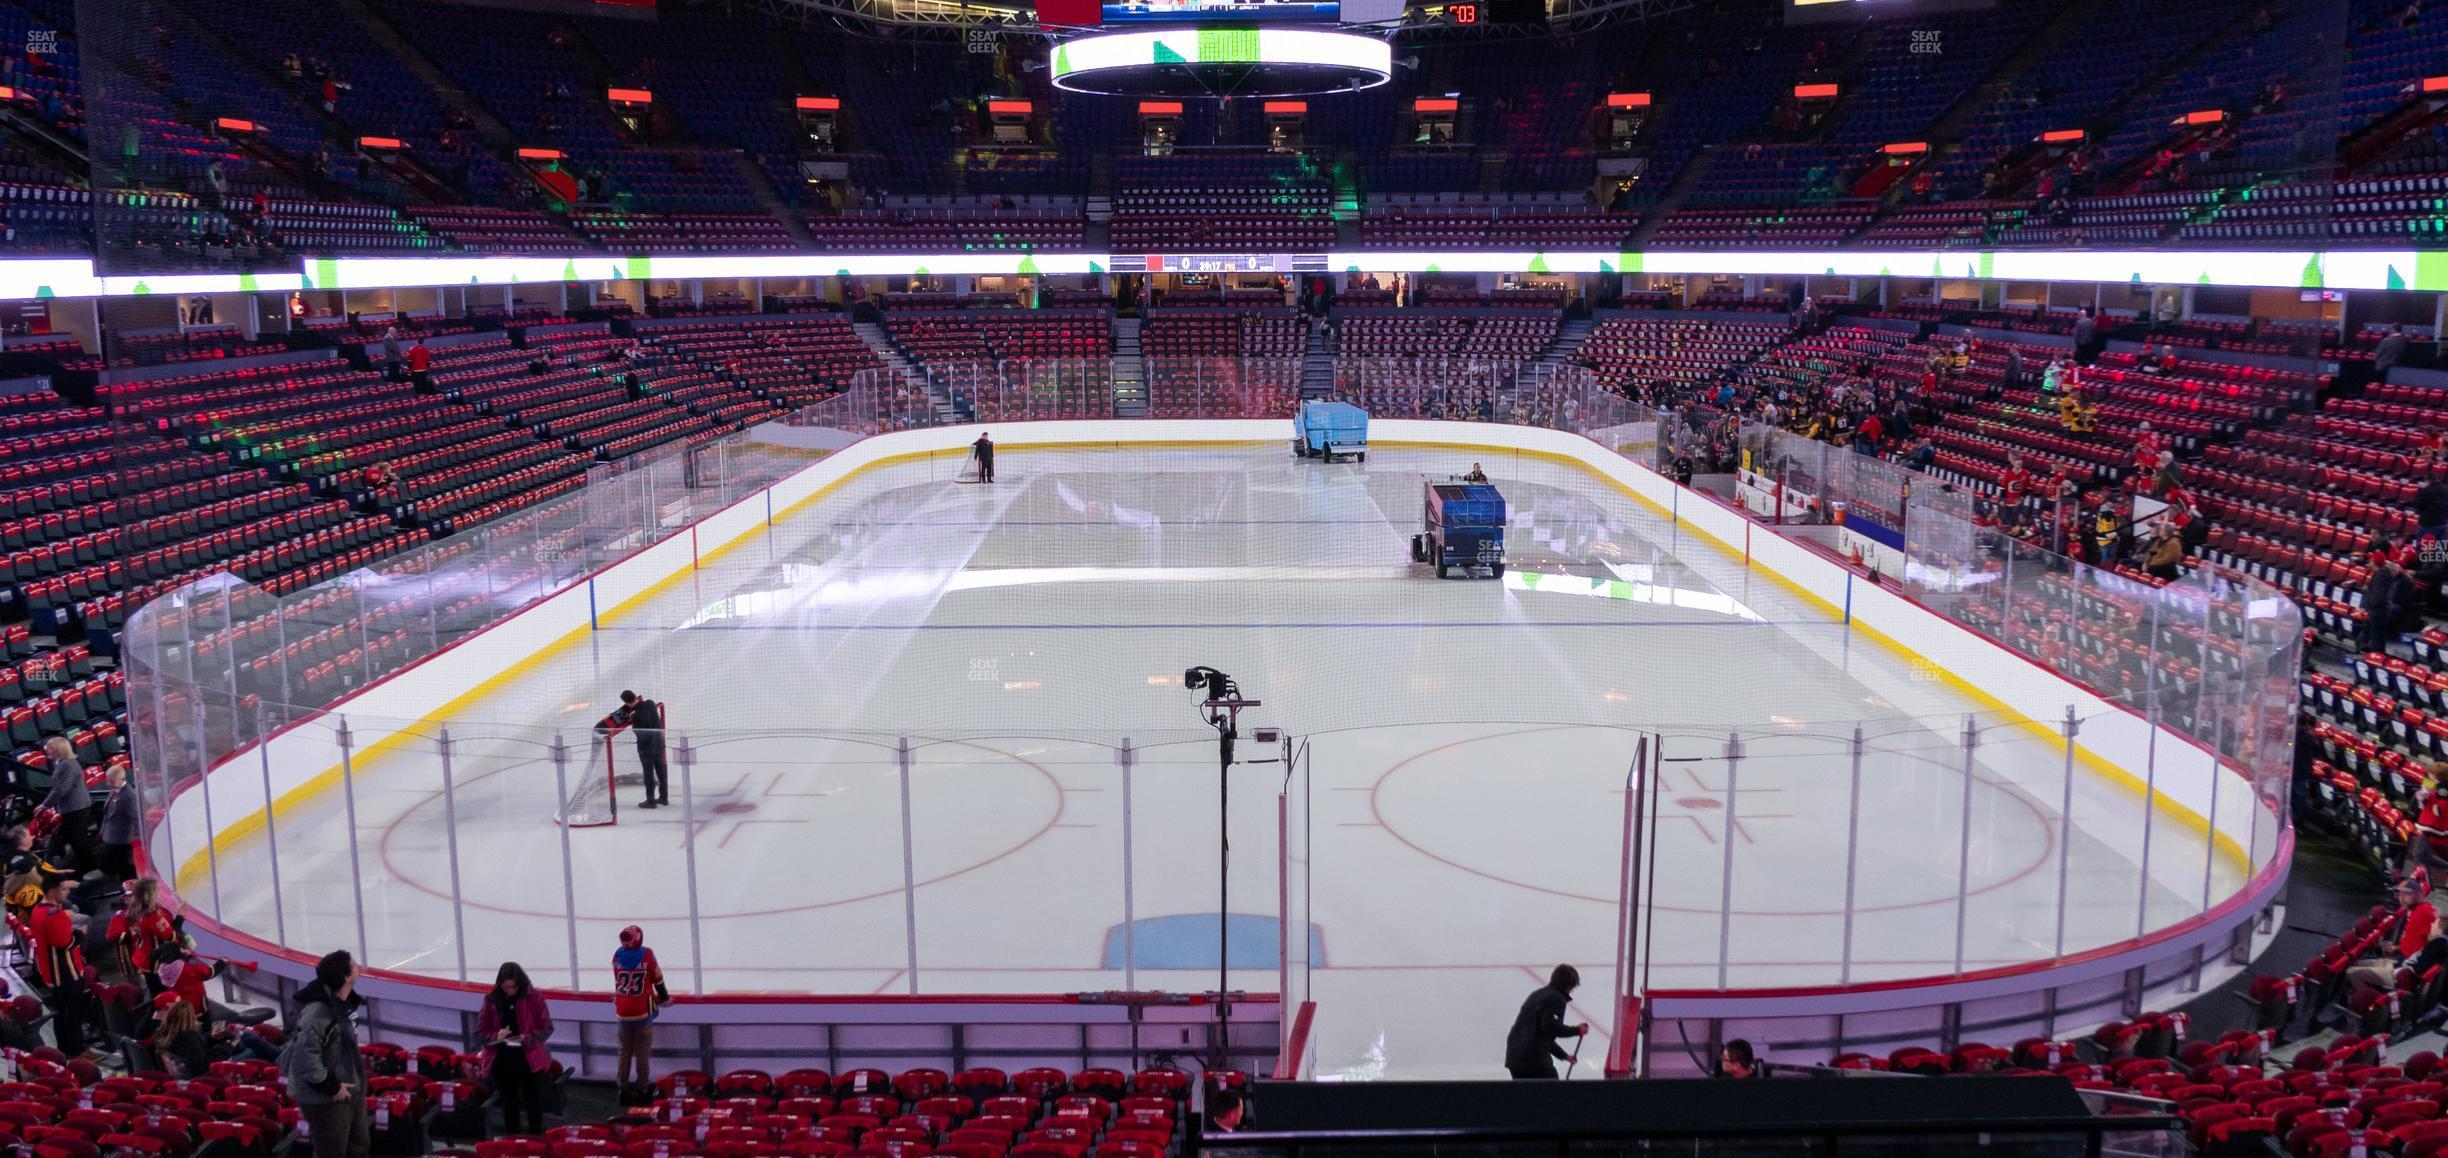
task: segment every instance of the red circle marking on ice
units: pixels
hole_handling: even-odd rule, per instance
[[[1017,854],[1053,830],[1062,815],[1061,784],[1045,766],[1027,758],[968,741],[930,739],[926,741],[990,752],[1014,765],[1033,771],[1054,791],[1042,823],[1005,848],[971,846],[977,855],[971,862],[914,882],[921,888],[977,872]],[[408,817],[425,807],[440,805],[442,794],[437,790],[383,826],[378,852],[385,868],[400,885],[446,902],[452,899],[450,889],[434,887],[405,870],[392,854],[391,841]],[[853,896],[732,912],[700,912],[700,920],[745,919],[824,910],[900,894],[903,890],[897,885]],[[488,903],[465,895],[459,901],[467,909],[520,917],[548,918],[557,921],[568,919],[561,912]],[[635,923],[689,919],[686,910],[673,914],[578,913],[577,920]],[[459,789],[512,769],[542,762],[541,760],[505,762],[484,775],[461,783]]]
[[[1370,817],[1394,839],[1415,853],[1454,869],[1492,881],[1548,895],[1616,907],[1618,898],[1570,891],[1519,880],[1472,865],[1430,848],[1425,838],[1407,834],[1387,819],[1381,800],[1389,783],[1417,761],[1474,744],[1549,732],[1580,730],[1599,726],[1566,724],[1533,726],[1468,737],[1442,743],[1406,757],[1389,766],[1368,789]],[[1969,891],[1975,897],[2016,884],[2050,863],[2061,833],[2036,804],[2016,793],[2003,791],[1986,777],[1975,780],[1984,792],[1999,794],[2026,809],[2044,837],[2029,863]],[[1958,895],[1951,892],[1924,900],[1877,905],[1855,905],[1855,914],[1900,911],[1955,903]],[[1734,915],[1761,917],[1813,917],[1842,916],[1842,909],[1771,911],[1736,908]],[[1716,908],[1695,908],[1657,904],[1656,911],[1713,914]],[[1909,752],[1893,752],[1888,755],[1947,767],[1935,759]],[[1865,831],[1865,843],[1885,835]]]

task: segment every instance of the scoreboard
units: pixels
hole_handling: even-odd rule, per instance
[[[1547,22],[1546,0],[1464,0],[1443,6],[1444,22],[1455,27],[1540,25]]]

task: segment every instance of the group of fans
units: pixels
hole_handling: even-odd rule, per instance
[[[77,842],[65,839],[70,823],[54,823],[47,848],[37,851],[37,832],[21,825],[6,831],[6,921],[30,959],[61,1052],[99,1060],[112,1054],[108,1039],[115,1023],[131,1039],[152,1048],[161,1066],[190,1077],[205,1072],[213,1061],[235,1057],[274,1058],[278,1046],[252,1028],[270,1015],[242,1015],[210,1001],[205,984],[228,965],[196,956],[179,920],[161,902],[159,881],[100,868],[80,872]],[[89,962],[89,946],[106,966],[98,970]],[[41,1044],[29,1041],[5,1043],[25,1049]]]
[[[1982,343],[1969,336],[1932,345],[1916,380],[1880,371],[1871,355],[1818,354],[1796,366],[1756,367],[1748,375],[1680,389],[1658,384],[1644,401],[1676,410],[1661,429],[1663,456],[1676,480],[1688,485],[1694,474],[1773,469],[1750,459],[1766,446],[1761,439],[1744,440],[1743,428],[1764,426],[1924,472],[1936,465],[1936,448],[1924,431],[1937,420],[1941,394],[1961,395]],[[2181,479],[2172,448],[2146,421],[2130,432],[2132,459],[2121,483],[2107,483],[2088,471],[2078,477],[2061,462],[2038,470],[2013,451],[1990,492],[1931,481],[1939,493],[1960,496],[1956,505],[1993,552],[2047,551],[2106,569],[2128,568],[2165,581],[2181,577],[2184,559],[2208,540],[2208,521]],[[2081,436],[2098,432],[2098,407],[2081,365],[2070,353],[2032,371],[2018,347],[2009,346],[2000,377],[1985,382],[1979,396],[2002,405],[2007,391],[2037,390],[2063,430]],[[2142,369],[2156,374],[2174,369],[2174,347],[2144,348]]]

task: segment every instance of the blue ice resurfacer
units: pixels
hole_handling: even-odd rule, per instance
[[[1346,454],[1357,461],[1366,461],[1368,413],[1355,406],[1341,402],[1313,400],[1301,402],[1296,416],[1293,447],[1297,456],[1320,458],[1330,462]]]
[[[1486,483],[1431,482],[1426,485],[1424,531],[1414,536],[1412,548],[1414,562],[1434,563],[1438,578],[1445,578],[1450,568],[1485,567],[1492,576],[1500,577],[1504,569],[1504,537],[1507,514],[1504,499],[1495,487]]]

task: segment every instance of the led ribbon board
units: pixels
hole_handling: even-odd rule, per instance
[[[1205,89],[1198,79],[1202,74],[1257,75],[1263,93],[1240,89],[1242,95],[1295,95],[1373,87],[1386,81],[1392,66],[1390,45],[1376,38],[1336,32],[1283,28],[1231,29],[1188,29],[1091,35],[1059,44],[1054,51],[1052,74],[1056,86],[1074,92],[1141,95],[1200,95]]]

